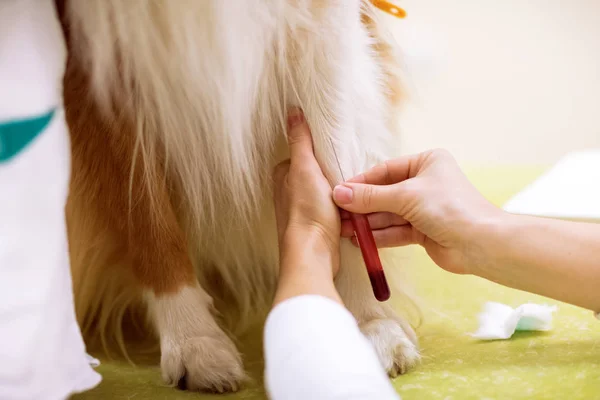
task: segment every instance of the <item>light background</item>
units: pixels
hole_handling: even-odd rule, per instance
[[[390,26],[403,51],[411,85],[410,100],[402,116],[403,129],[402,152],[415,152],[436,147],[448,148],[461,163],[488,165],[518,164],[549,165],[568,151],[600,146],[600,0],[459,0],[396,0],[409,14],[403,21],[389,17]]]

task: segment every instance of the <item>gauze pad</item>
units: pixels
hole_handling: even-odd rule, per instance
[[[489,302],[484,305],[484,311],[479,314],[479,329],[471,336],[483,340],[492,340],[509,339],[517,330],[522,331],[549,331],[552,327],[552,321],[553,313],[557,310],[556,306],[541,305],[529,303],[521,305],[515,309],[507,305],[494,302]]]

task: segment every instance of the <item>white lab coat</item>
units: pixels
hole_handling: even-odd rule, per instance
[[[267,320],[264,333],[265,363],[265,381],[270,398],[274,400],[399,400],[400,398],[393,388],[370,343],[361,332],[355,319],[344,307],[325,297],[305,295],[292,298],[281,303],[273,309]]]
[[[66,49],[53,0],[1,0],[0,5],[0,125],[34,118],[54,111],[49,122],[32,141],[11,158],[0,161],[0,400],[59,400],[98,385],[100,377],[89,364],[81,334],[75,318],[68,254],[64,209],[67,196],[70,171],[70,149],[62,102],[62,80],[66,59]]]

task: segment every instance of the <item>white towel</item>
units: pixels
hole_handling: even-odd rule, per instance
[[[81,334],[75,318],[68,254],[64,209],[67,196],[70,167],[70,146],[62,106],[62,78],[65,66],[66,51],[53,0],[1,0],[0,5],[0,124],[6,124],[16,120],[26,120],[55,111],[49,122],[33,140],[11,158],[0,162],[0,400],[66,399],[71,394],[92,388],[100,382],[100,377],[89,364]]]

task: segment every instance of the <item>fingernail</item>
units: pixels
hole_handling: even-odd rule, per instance
[[[348,204],[352,203],[353,197],[353,191],[349,188],[345,186],[336,186],[333,191],[333,196],[335,201],[339,204]]]
[[[303,123],[304,119],[303,114],[301,109],[297,107],[294,107],[289,110],[288,115],[288,129],[291,129]]]

